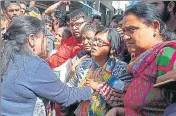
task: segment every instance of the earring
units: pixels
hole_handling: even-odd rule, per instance
[[[156,31],[154,31],[153,37],[156,37]]]

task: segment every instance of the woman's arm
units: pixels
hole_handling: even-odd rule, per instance
[[[23,86],[26,86],[32,91],[39,96],[43,97],[53,102],[58,103],[64,106],[68,106],[76,102],[80,102],[82,100],[89,100],[91,96],[91,90],[90,88],[86,86],[81,88],[68,87],[65,83],[63,83],[59,80],[56,77],[52,70],[47,64],[47,63],[43,61],[39,64],[33,77],[31,78],[27,78],[29,79],[27,85],[26,84]]]

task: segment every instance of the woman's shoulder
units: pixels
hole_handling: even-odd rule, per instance
[[[116,71],[121,71],[125,73],[127,69],[127,63],[118,59],[115,59],[115,60],[114,64],[111,65],[114,65],[113,72]]]
[[[165,63],[163,65],[167,64],[171,61],[170,60],[174,58],[176,54],[176,48],[169,46],[165,46],[167,47],[163,47],[158,53],[156,59],[157,63]]]
[[[30,55],[20,55],[16,57],[20,59],[21,60],[17,60],[22,63],[18,63],[24,66],[24,68],[26,68],[29,72],[33,71],[31,72],[35,71],[38,67],[42,67],[41,68],[45,66],[46,65],[47,67],[48,63],[46,61],[38,56],[29,54]]]
[[[115,59],[115,65],[127,66],[127,63],[121,60],[117,59]]]
[[[93,60],[91,59],[93,58],[85,58],[78,66],[79,70],[81,68],[85,69],[89,68],[89,67],[91,64]]]

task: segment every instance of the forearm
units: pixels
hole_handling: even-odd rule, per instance
[[[61,6],[60,2],[58,2],[54,4],[49,7],[45,10],[45,14],[47,15],[51,15],[54,11],[56,9]]]

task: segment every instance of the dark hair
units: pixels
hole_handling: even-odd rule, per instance
[[[154,5],[144,2],[138,2],[134,5],[132,5],[128,7],[127,8],[124,14],[124,16],[131,13],[137,16],[144,24],[148,25],[152,24],[153,21],[157,20],[160,24],[160,31],[159,29],[160,34],[163,38],[164,41],[173,40],[175,39],[175,34],[171,31],[168,29],[167,30],[166,24],[162,21],[160,13],[158,11]]]
[[[70,20],[69,16],[70,12],[71,11],[66,11],[65,14],[66,18],[66,22],[69,22]]]
[[[93,15],[92,20],[97,19],[99,19],[101,22],[101,16],[99,15]]]
[[[41,14],[38,8],[36,7],[27,7],[26,11],[30,12],[33,11],[41,15]]]
[[[0,44],[0,51],[1,49],[0,56],[0,76],[2,78],[6,71],[10,61],[13,61],[14,57],[18,54],[21,54],[28,55],[30,52],[29,48],[28,50],[26,43],[27,45],[28,38],[30,34],[34,34],[36,35],[40,33],[45,31],[45,27],[43,22],[40,20],[34,17],[28,16],[19,16],[13,18],[4,35],[4,38]]]
[[[174,2],[175,4],[175,6],[173,10],[174,14],[176,11],[176,1],[163,1],[166,8],[170,2]]]
[[[59,22],[59,27],[63,27],[68,25],[65,23],[69,20],[67,14],[66,13],[62,11],[57,9],[57,10],[54,11],[54,15]]]
[[[4,3],[4,5],[5,7],[3,8],[8,9],[6,8],[12,5],[16,5],[20,6],[19,2],[17,1],[5,1],[0,3]]]
[[[64,14],[63,11],[59,10],[60,9],[56,9],[55,11],[54,9],[54,17],[56,17],[56,19],[60,19],[60,17]]]
[[[47,23],[53,24],[53,21],[51,17],[47,15],[45,15],[43,16],[43,20],[46,24]]]
[[[69,28],[67,27],[62,27],[63,29],[62,37],[63,36],[67,38],[73,37],[72,36],[72,34]]]
[[[83,34],[87,32],[87,31],[91,31],[90,30],[95,32],[95,33],[99,31],[101,31],[106,28],[102,25],[98,23],[96,24],[89,23],[85,24],[85,26],[83,28],[81,32]]]
[[[69,19],[71,20],[75,20],[74,21],[79,19],[82,18],[83,18],[83,19],[88,21],[89,19],[84,10],[82,9],[77,9],[73,10],[69,15]]]
[[[123,15],[114,15],[112,18],[112,22],[116,22],[117,24],[121,21],[123,20]]]
[[[26,1],[20,1],[20,4],[24,4],[26,7],[27,5]]]

